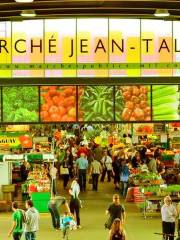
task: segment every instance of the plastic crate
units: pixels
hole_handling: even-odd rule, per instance
[[[31,196],[31,200],[33,201],[34,205],[34,206],[40,213],[44,213],[48,212],[48,203],[50,199],[50,193],[48,192],[34,192],[36,193],[32,193]]]

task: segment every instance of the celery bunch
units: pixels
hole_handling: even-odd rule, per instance
[[[179,103],[179,86],[177,85],[156,85],[152,87],[152,95],[153,115],[153,120],[180,120],[179,111],[178,113]]]

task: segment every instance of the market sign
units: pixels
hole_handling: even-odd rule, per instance
[[[6,133],[6,134],[1,133],[0,136],[0,146],[1,150],[3,148],[32,148],[32,139],[31,135],[27,134],[9,133],[10,134]]]
[[[180,25],[180,21],[147,20],[143,19],[99,18],[68,18],[64,19],[28,20],[20,22],[0,22],[0,77],[76,77],[91,76],[95,77],[130,76],[176,76],[180,75],[180,32],[179,34]]]

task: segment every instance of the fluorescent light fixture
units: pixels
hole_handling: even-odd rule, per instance
[[[166,17],[170,15],[167,9],[156,9],[156,12],[155,10],[154,16],[159,17]]]
[[[15,0],[15,2],[22,3],[27,3],[35,1],[33,0]]]
[[[33,10],[22,10],[21,15],[23,17],[35,17],[36,15],[35,11]]]

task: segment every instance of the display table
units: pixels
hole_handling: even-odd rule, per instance
[[[165,196],[149,196],[151,197],[144,196],[144,200],[143,215],[146,220],[147,216],[147,213],[159,212],[160,213],[161,206],[163,205],[163,201]],[[179,200],[178,196],[171,196],[172,201],[175,202],[179,202]]]
[[[30,194],[31,198],[32,202],[33,200],[34,206],[40,213],[44,213],[48,212],[48,203],[50,199],[50,192],[33,192]]]

